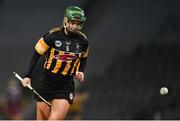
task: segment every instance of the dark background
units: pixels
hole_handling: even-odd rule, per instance
[[[83,86],[89,94],[89,98],[85,103],[82,114],[82,119],[180,119],[179,93],[180,77],[180,30],[180,0],[92,0],[53,0],[49,1],[41,0],[0,0],[0,74],[0,91],[2,95],[5,92],[8,81],[13,78],[12,72],[15,71],[22,75],[26,70],[28,66],[29,60],[32,54],[34,45],[41,36],[54,27],[62,25],[64,13],[66,8],[71,5],[79,6],[83,8],[87,16],[87,20],[83,30],[89,39],[90,45],[90,49],[88,63],[86,71],[86,81]],[[169,95],[161,96],[159,93],[159,89],[164,86],[168,87],[169,91]],[[31,108],[27,108],[26,110],[28,116],[23,119],[33,119],[33,117],[29,117]],[[33,74],[37,77],[40,72],[38,66]],[[36,105],[31,97],[29,103],[33,102],[32,105]],[[28,92],[23,95],[32,95]]]

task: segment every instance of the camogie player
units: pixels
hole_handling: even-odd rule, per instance
[[[80,30],[81,30],[86,19],[83,9],[76,6],[71,6],[66,9],[63,23],[63,27],[58,27],[51,30],[46,34],[39,39],[35,46],[35,50],[33,55],[30,61],[29,69],[22,81],[23,86],[27,88],[27,85],[31,85],[32,72],[38,60],[42,55],[46,57],[46,60],[44,64],[44,69],[42,77],[40,80],[40,83],[37,88],[37,92],[51,104],[51,107],[41,100],[39,97],[35,96],[35,98],[37,101],[37,120],[58,120],[65,119],[67,113],[70,105],[73,103],[75,86],[74,78],[80,81],[84,81],[84,71],[88,55],[89,45],[87,38]]]

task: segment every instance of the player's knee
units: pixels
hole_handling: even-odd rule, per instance
[[[61,99],[55,99],[57,100],[53,100],[51,109],[51,113],[49,119],[50,120],[51,119],[52,120],[56,120],[54,119],[60,120],[64,119],[67,113],[69,108],[69,104],[67,100]]]

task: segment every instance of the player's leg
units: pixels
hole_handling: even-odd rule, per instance
[[[47,120],[50,114],[51,107],[50,107],[44,102],[37,102],[37,120]]]
[[[68,101],[64,99],[53,99],[52,103],[51,110],[49,118],[49,120],[61,120],[65,119],[66,116],[70,105]]]

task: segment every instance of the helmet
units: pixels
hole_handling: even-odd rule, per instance
[[[75,6],[71,6],[67,8],[65,12],[63,24],[64,28],[66,28],[66,26],[68,22],[68,21],[72,21],[72,20],[81,22],[81,24],[79,28],[80,29],[82,29],[83,24],[86,19],[86,17],[84,11],[84,10],[79,7]]]
[[[67,19],[70,20],[74,20],[84,22],[86,19],[84,12],[84,10],[76,6],[71,6],[67,8],[65,12],[65,17],[69,18]]]

